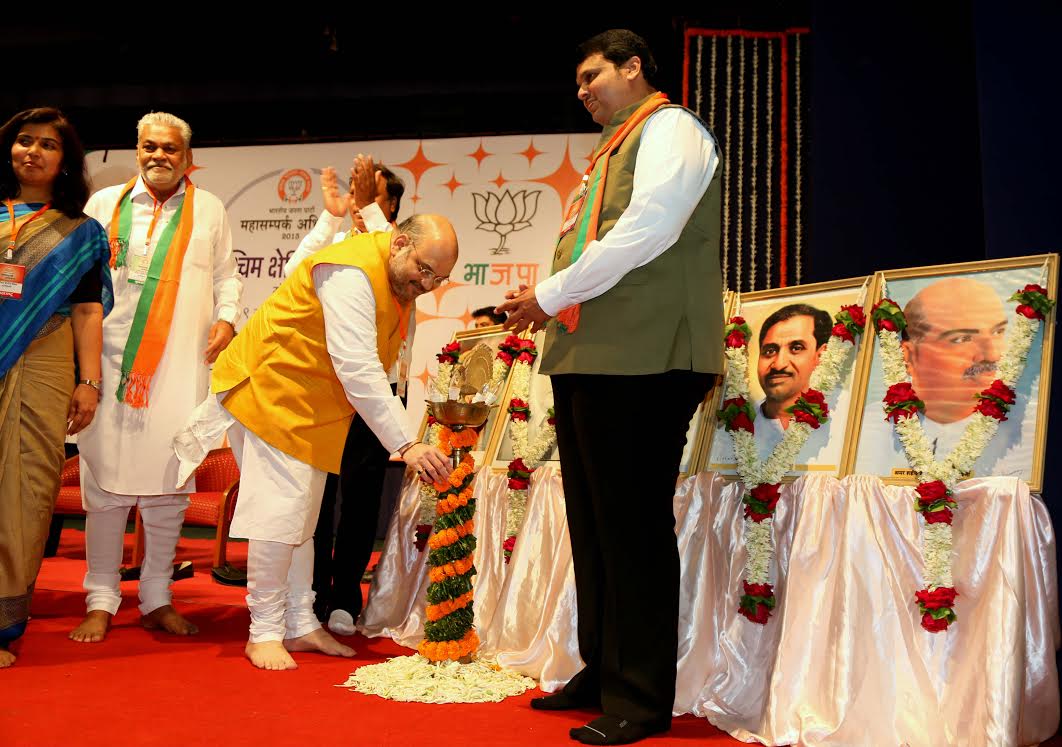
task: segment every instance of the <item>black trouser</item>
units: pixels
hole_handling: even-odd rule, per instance
[[[362,608],[361,580],[371,557],[375,538],[385,471],[390,455],[362,418],[355,415],[348,433],[342,458],[340,475],[328,474],[319,517],[314,536],[314,563],[313,588],[316,593],[314,611],[323,622],[332,610],[341,609],[350,613],[356,621]],[[337,527],[334,518],[338,493],[339,522]]]
[[[630,376],[568,374],[552,376],[558,442],[577,593],[579,647],[585,666],[565,687],[566,692],[586,702],[600,702],[604,712],[638,723],[670,723],[675,691],[677,661],[680,563],[674,526],[673,500],[686,431],[693,414],[713,382],[715,375],[682,370],[659,374]]]

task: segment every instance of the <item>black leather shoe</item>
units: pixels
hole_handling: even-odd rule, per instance
[[[670,729],[670,719],[661,722],[637,723],[611,715],[605,715],[581,727],[570,729],[570,737],[583,744],[594,745],[620,745],[633,743],[657,734],[664,733]]]
[[[581,698],[567,693],[563,690],[546,696],[534,698],[530,701],[531,707],[536,710],[555,711],[595,708],[600,710],[600,703],[587,698]]]

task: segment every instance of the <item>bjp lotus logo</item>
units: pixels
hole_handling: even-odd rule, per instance
[[[496,233],[500,236],[500,244],[489,251],[493,254],[507,253],[511,250],[504,245],[509,234],[530,227],[532,219],[536,213],[540,190],[531,192],[522,190],[512,195],[509,190],[505,190],[500,196],[492,193],[485,194],[473,193],[475,215],[480,224],[475,228]]]

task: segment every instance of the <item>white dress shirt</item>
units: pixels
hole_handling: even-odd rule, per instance
[[[634,176],[632,197],[628,207],[605,237],[588,243],[577,262],[540,283],[535,288],[536,299],[543,310],[551,316],[570,306],[597,297],[615,286],[625,274],[648,263],[673,246],[705,193],[718,165],[719,154],[712,136],[693,116],[680,108],[667,108],[650,115],[643,128]]]

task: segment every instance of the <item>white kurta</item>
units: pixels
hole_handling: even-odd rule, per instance
[[[255,463],[251,481],[244,477],[230,531],[230,536],[298,545],[314,536],[326,474],[269,445],[237,422],[222,405],[226,392],[205,399],[172,440],[171,448],[183,463],[178,481],[188,476],[205,456],[207,447],[229,428],[233,447]],[[324,316],[326,343],[334,370],[350,403],[388,451],[394,452],[414,439],[399,399],[393,395],[377,351],[377,332],[375,322],[375,298],[369,278],[358,268],[323,263],[313,269],[313,278]]]
[[[118,402],[115,395],[126,343],[143,286],[129,282],[128,267],[112,270],[116,305],[103,324],[102,400],[91,425],[79,435],[82,470],[104,490],[119,495],[152,496],[194,491],[194,478],[181,490],[175,490],[178,462],[173,450],[174,435],[209,391],[209,366],[203,361],[211,327],[218,319],[235,323],[240,312],[242,286],[231,244],[231,234],[224,206],[216,196],[197,187],[195,196],[193,233],[184,258],[172,324],[164,352],[151,385],[148,408],[136,409]],[[134,187],[129,253],[143,250],[155,202],[140,178]],[[91,197],[84,211],[108,228],[122,189],[121,185],[103,189]],[[185,195],[183,181],[175,195],[163,205],[149,254]]]

